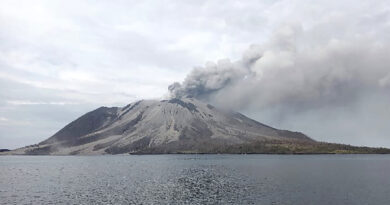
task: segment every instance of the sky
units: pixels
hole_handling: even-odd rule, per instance
[[[285,0],[277,1],[244,1],[228,0],[204,1],[200,0],[108,1],[58,1],[54,0],[40,1],[2,0],[0,8],[0,148],[16,148],[37,143],[49,137],[64,126],[83,114],[101,106],[123,106],[139,99],[158,99],[189,95],[221,107],[239,111],[254,119],[278,128],[304,132],[315,140],[360,145],[390,147],[390,25],[390,4],[386,1],[296,1]]]

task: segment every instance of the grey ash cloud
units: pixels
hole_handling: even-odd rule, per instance
[[[202,99],[202,98],[206,98],[210,95],[219,91],[234,83],[240,79],[244,77],[247,71],[243,71],[244,67],[240,67],[239,63],[234,64],[229,61],[231,60],[220,60],[217,64],[209,62],[204,68],[200,67],[193,70],[191,72],[186,78],[183,84],[176,82],[169,86],[168,89],[172,97],[180,98],[183,97],[189,97],[189,96]]]
[[[221,60],[217,63],[209,63],[205,66],[193,69],[182,83],[175,83],[167,87],[173,97],[191,96],[196,98],[205,99],[234,108],[244,108],[252,106],[258,108],[281,105],[303,110],[352,103],[367,92],[389,92],[388,80],[390,75],[390,60],[387,56],[390,50],[390,45],[388,41],[377,42],[381,39],[371,39],[365,36],[346,39],[331,39],[323,43],[316,43],[305,45],[306,38],[311,37],[303,34],[301,29],[295,25],[286,25],[275,32],[275,36],[271,38],[269,42],[263,45],[253,45],[246,51],[240,60],[233,62],[227,59]]]
[[[390,94],[389,78],[390,74],[390,40],[384,36],[384,32],[388,31],[388,27],[377,29],[375,34],[364,32],[324,39],[317,39],[317,30],[322,28],[303,29],[300,24],[286,24],[277,29],[268,41],[263,44],[251,46],[243,55],[242,59],[232,62],[227,59],[215,63],[208,63],[205,67],[194,68],[186,77],[182,83],[175,83],[169,86],[170,95],[174,97],[190,96],[207,101],[213,104],[236,110],[244,111],[249,115],[278,127],[291,129],[306,130],[309,135],[315,136],[320,140],[331,140],[345,143],[366,144],[372,144],[376,146],[390,146],[388,135],[390,128],[383,126],[384,122],[389,122]]]

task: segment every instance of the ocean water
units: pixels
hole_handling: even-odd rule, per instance
[[[119,156],[0,156],[0,204],[319,204],[390,204],[390,155],[146,155],[140,156],[123,155]]]

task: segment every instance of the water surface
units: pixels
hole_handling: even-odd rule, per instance
[[[148,155],[140,156],[119,156],[0,156],[0,203],[9,204],[189,204],[347,204],[390,204],[390,155]]]

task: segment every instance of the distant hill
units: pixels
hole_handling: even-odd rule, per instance
[[[0,152],[7,152],[11,150],[8,149],[0,149]]]
[[[114,107],[110,108],[101,107],[82,116],[64,127],[48,139],[36,145],[32,145],[8,152],[12,154],[51,155],[87,155],[110,154],[154,154],[177,153],[258,153],[281,154],[314,154],[337,153],[390,153],[390,149],[380,148],[356,147],[347,145],[318,142],[299,132],[276,129],[251,119],[237,112],[223,110],[191,98],[158,101],[154,100],[144,100],[132,103],[122,108]]]

